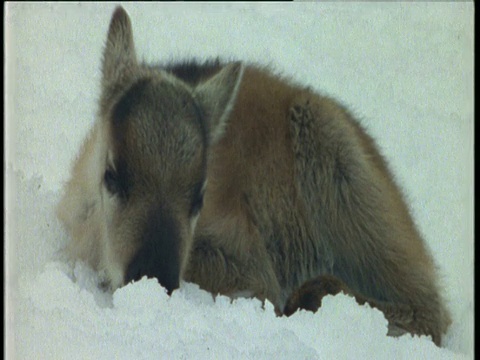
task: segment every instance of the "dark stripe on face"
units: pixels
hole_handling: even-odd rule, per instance
[[[144,276],[157,278],[160,284],[166,288],[169,294],[179,286],[180,270],[180,261],[179,246],[181,240],[179,234],[178,226],[171,216],[165,211],[161,209],[156,209],[148,218],[142,240],[142,246],[137,253],[128,267],[125,276],[125,282],[135,281],[140,279]]]
[[[114,107],[112,112],[113,116],[113,125],[119,125],[124,122],[126,118],[130,115],[136,104],[138,104],[140,99],[144,96],[145,90],[151,80],[147,78],[143,78],[134,83],[120,99]]]

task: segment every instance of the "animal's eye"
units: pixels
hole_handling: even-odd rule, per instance
[[[200,184],[196,186],[195,185],[194,196],[191,204],[190,211],[190,216],[192,217],[198,215],[198,214],[201,209],[203,205],[204,192],[203,185],[204,184]]]
[[[104,183],[107,190],[112,194],[116,194],[120,192],[120,186],[116,172],[110,169],[107,169],[104,174]]]

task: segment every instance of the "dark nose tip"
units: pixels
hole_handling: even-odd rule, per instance
[[[128,267],[125,276],[125,283],[138,280],[145,276],[152,278],[156,278],[162,286],[166,288],[169,294],[174,290],[179,287],[180,267],[179,243],[180,241],[178,227],[170,216],[166,215],[161,211],[156,210],[148,219],[142,239],[142,245],[135,255]]]

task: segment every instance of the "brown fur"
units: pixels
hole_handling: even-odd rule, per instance
[[[156,67],[136,63],[130,20],[122,8],[117,8],[113,16],[104,56],[100,120],[85,145],[59,208],[59,216],[71,231],[73,240],[70,251],[73,257],[83,259],[102,272],[113,289],[142,275],[155,276],[170,291],[177,287],[180,276],[209,291],[234,296],[239,293],[248,293],[274,304],[278,313],[290,314],[297,308],[318,309],[324,295],[344,291],[382,310],[393,327],[414,333],[431,335],[437,345],[451,321],[439,291],[434,262],[417,230],[402,196],[374,142],[351,115],[335,101],[273,74],[269,70],[251,65],[211,63],[200,65],[193,62]],[[102,196],[94,195],[100,187]]]
[[[307,89],[293,85],[261,69],[246,68],[226,135],[213,150],[213,156],[208,165],[210,179],[205,198],[205,204],[196,231],[197,240],[187,278],[202,285],[212,292],[229,293],[245,289],[253,290],[256,297],[269,299],[282,310],[287,297],[304,282],[321,274],[332,274],[342,279],[349,287],[371,299],[413,309],[422,315],[415,320],[416,332],[430,334],[438,344],[450,321],[438,290],[434,263],[417,231],[402,197],[373,141],[347,111],[331,99],[320,96]]]

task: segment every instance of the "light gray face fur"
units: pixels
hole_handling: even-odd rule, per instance
[[[243,67],[238,63],[229,65],[207,80],[194,87],[188,85],[162,70],[137,63],[130,21],[123,9],[118,8],[113,15],[109,30],[103,61],[102,95],[100,101],[100,128],[105,134],[98,139],[107,143],[103,169],[98,174],[101,185],[101,206],[105,221],[102,233],[104,253],[99,262],[99,267],[105,271],[106,282],[113,289],[129,281],[138,279],[144,275],[155,277],[170,291],[176,288],[186,263],[197,217],[202,205],[206,181],[206,166],[208,147],[221,137],[227,116],[233,105],[241,77]]]
[[[206,151],[207,141],[202,112],[187,89],[165,80],[160,75],[140,79],[127,90],[113,108],[107,120],[111,135],[109,151],[103,177],[104,203],[110,214],[107,224],[110,246],[116,249],[115,258],[123,259],[122,263],[127,264],[125,281],[133,280],[145,275],[155,276],[170,290],[178,286],[181,264],[192,236],[193,224],[201,207],[206,174]],[[129,268],[135,253],[141,251],[142,247],[146,247],[145,253]],[[172,276],[167,279],[165,274]]]

